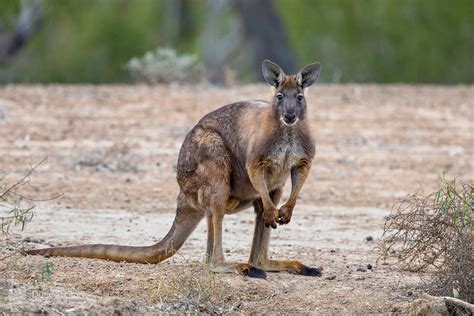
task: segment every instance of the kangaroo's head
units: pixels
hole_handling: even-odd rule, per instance
[[[262,71],[265,81],[272,86],[273,95],[272,106],[275,115],[285,126],[293,126],[300,120],[305,118],[307,105],[306,106],[305,95],[306,88],[310,86],[319,78],[320,72],[320,63],[309,64],[301,69],[299,73],[295,75],[286,75],[278,65],[268,60],[264,60],[262,64]]]

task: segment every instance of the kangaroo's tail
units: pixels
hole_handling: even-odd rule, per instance
[[[104,259],[120,262],[124,261],[134,263],[148,263],[152,264],[160,262],[170,257],[175,254],[192,232],[203,217],[201,213],[192,209],[182,209],[178,208],[174,222],[170,230],[164,238],[159,242],[150,246],[125,246],[98,244],[64,247],[57,247],[42,249],[27,250],[25,254],[36,255],[43,255],[67,257],[78,257]]]

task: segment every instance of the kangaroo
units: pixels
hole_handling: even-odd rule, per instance
[[[322,276],[318,269],[308,267],[296,260],[277,261],[269,258],[268,252],[271,229],[290,222],[298,195],[310,171],[315,152],[315,144],[308,125],[305,92],[319,77],[321,64],[315,63],[305,66],[298,74],[287,76],[276,63],[266,60],[262,64],[263,77],[272,89],[271,102],[249,101],[229,104],[205,115],[186,136],[179,153],[177,168],[177,179],[180,189],[177,200],[176,216],[170,230],[163,240],[153,245],[140,247],[99,244],[28,250],[26,254],[94,258],[137,263],[159,263],[176,253],[201,220],[207,218],[207,245],[206,258],[211,270],[215,272],[234,272],[251,277],[266,278],[266,271],[288,271],[292,273],[311,276]],[[248,263],[231,263],[225,261],[222,245],[222,224],[224,215],[238,212],[253,205],[256,215],[255,229]],[[291,192],[287,201],[278,209],[283,187],[287,178],[291,178]]]

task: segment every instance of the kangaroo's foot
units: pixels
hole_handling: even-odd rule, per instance
[[[264,271],[273,272],[286,271],[293,274],[297,274],[307,276],[319,277],[322,275],[321,271],[322,269],[315,268],[309,267],[296,260],[273,260],[267,259],[262,261],[258,264],[256,266],[264,270]]]
[[[250,264],[244,263],[222,262],[218,263],[210,263],[210,270],[215,273],[235,273],[246,276],[254,278],[259,278],[266,279],[267,277],[265,271]]]

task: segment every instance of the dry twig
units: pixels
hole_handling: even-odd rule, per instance
[[[62,196],[62,194],[57,194],[44,198],[37,198],[28,196],[21,192],[26,189],[34,187],[31,183],[31,175],[46,161],[46,157],[38,163],[30,168],[20,179],[12,184],[7,184],[6,175],[0,178],[0,232],[4,235],[8,235],[12,227],[19,226],[22,231],[33,218],[35,205],[31,202],[44,201],[48,201]],[[15,253],[21,250],[21,245],[15,244],[10,244],[8,248],[13,248]],[[0,259],[0,261],[12,255],[10,254]],[[1,245],[1,249],[6,248]]]

